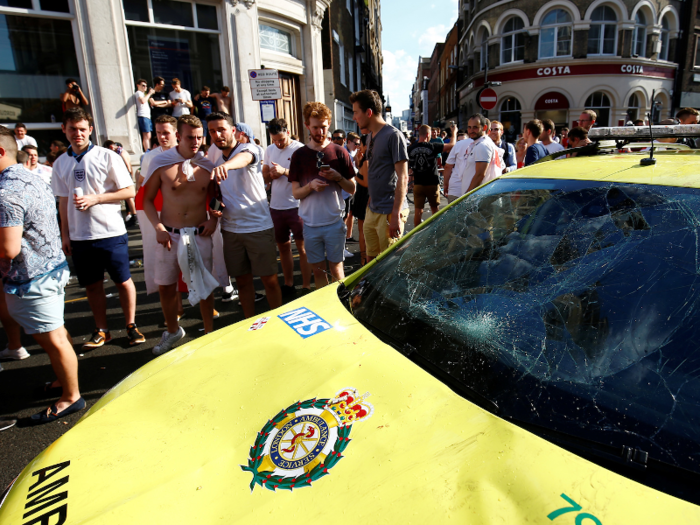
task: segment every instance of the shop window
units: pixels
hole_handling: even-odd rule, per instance
[[[612,8],[608,6],[600,6],[594,10],[591,16],[591,22],[589,31],[588,50],[588,55],[615,55],[616,50],[617,20],[616,14]]]
[[[289,32],[261,23],[259,27],[260,48],[292,55],[292,36]]]
[[[505,24],[503,30],[502,45],[501,43],[502,52],[501,63],[503,64],[524,60],[524,45],[525,39],[524,24],[521,18],[517,17],[512,17]]]
[[[646,28],[647,24],[645,15],[639,9],[635,16],[635,25],[633,33],[633,54],[639,57],[645,57],[646,53]]]
[[[0,15],[0,86],[2,86],[2,98],[0,102],[0,122],[47,123],[61,121],[62,109],[59,97],[66,90],[65,82],[67,78],[81,78],[75,50],[71,21],[39,17],[32,17],[9,15]]]
[[[594,92],[586,99],[585,104],[586,109],[591,109],[596,112],[597,116],[596,121],[596,126],[601,127],[609,126],[610,109],[611,105],[609,97],[604,92]]]
[[[660,36],[661,48],[659,54],[658,59],[666,61],[668,60],[669,47],[669,43],[670,29],[667,16],[664,16],[662,20],[662,27]]]
[[[504,134],[508,142],[515,143],[517,136],[521,131],[521,106],[519,101],[513,97],[508,97],[501,103],[499,119],[503,126],[504,130]]]
[[[562,9],[555,9],[547,14],[542,21],[540,34],[539,57],[544,58],[567,56],[571,56],[572,32],[572,20],[570,14],[566,11]]]
[[[627,121],[632,122],[639,119],[640,111],[641,107],[640,105],[639,98],[636,94],[632,94],[628,100]]]
[[[204,84],[216,88],[222,86],[223,79],[218,35],[204,32],[127,25],[127,31],[134,78],[142,78],[151,79],[157,75],[166,79],[166,85],[169,89],[169,80],[175,77],[181,79],[182,87],[193,93],[199,91]]]

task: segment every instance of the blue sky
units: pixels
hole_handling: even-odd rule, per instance
[[[445,37],[457,18],[458,0],[383,0],[381,5],[382,37],[382,48],[384,61],[383,72],[383,83],[384,93],[389,96],[393,115],[400,115],[402,110],[408,109],[410,92],[417,73],[418,56],[430,57],[436,42],[444,42]]]

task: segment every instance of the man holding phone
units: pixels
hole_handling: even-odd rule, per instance
[[[66,91],[60,95],[60,100],[63,107],[63,111],[77,107],[85,107],[89,105],[89,101],[83,93],[76,79],[70,78],[66,80]]]
[[[303,231],[308,262],[312,265],[316,290],[328,284],[325,268],[327,259],[330,272],[334,280],[340,280],[345,277],[343,268],[346,233],[346,226],[343,220],[345,205],[342,195],[342,189],[351,195],[355,193],[355,173],[353,161],[345,148],[330,141],[327,136],[332,116],[330,109],[321,102],[309,102],[304,106],[303,113],[305,125],[309,132],[310,138],[306,146],[296,150],[292,156],[288,176],[294,198],[300,200],[299,215],[304,222]]]
[[[172,349],[174,345],[185,336],[185,331],[179,324],[177,315],[178,311],[177,285],[180,268],[178,261],[178,246],[183,228],[196,227],[194,239],[206,271],[212,272],[213,250],[212,235],[216,230],[218,217],[207,213],[207,202],[215,196],[215,185],[210,175],[214,165],[198,153],[203,140],[203,129],[201,121],[193,115],[184,115],[177,122],[177,146],[162,153],[152,160],[146,178],[143,209],[155,229],[157,242],[155,282],[159,287],[160,300],[167,327],[160,341],[153,349],[154,355],[160,355]],[[212,292],[207,298],[199,301],[205,333],[213,331],[214,296]],[[160,189],[163,198],[162,210],[159,216],[154,203]]]

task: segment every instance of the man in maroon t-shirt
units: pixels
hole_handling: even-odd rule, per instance
[[[341,193],[343,189],[352,195],[355,191],[353,162],[346,149],[331,143],[327,136],[332,114],[328,107],[318,101],[305,104],[303,111],[305,126],[309,131],[310,139],[306,146],[295,151],[292,156],[289,170],[288,181],[292,183],[293,197],[300,200],[299,215],[304,222],[304,237],[308,261],[313,267],[316,290],[328,284],[325,271],[327,259],[331,275],[336,281],[345,278],[343,266],[346,232],[343,216],[345,205]]]

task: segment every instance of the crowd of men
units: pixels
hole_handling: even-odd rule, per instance
[[[37,145],[20,123],[13,132],[0,126],[0,272],[3,282],[0,318],[9,341],[0,358],[21,360],[30,356],[21,344],[21,328],[47,352],[57,379],[45,389],[61,395],[51,407],[31,417],[32,424],[47,423],[85,408],[78,381],[78,365],[71,338],[64,326],[64,290],[70,275],[67,257],[71,257],[79,285],[85,290],[96,329],[82,347],[85,352],[102,346],[111,340],[103,281],[106,271],[117,288],[129,345],[138,346],[147,340],[136,325],[136,290],[130,271],[127,231],[121,204],[126,201],[131,218],[139,214],[144,248],[144,272],[148,293],[158,291],[166,328],[152,352],[157,356],[169,351],[186,335],[179,321],[184,291],[191,305],[199,305],[206,334],[214,330],[214,291],[221,286],[230,300],[237,294],[246,319],[255,314],[255,276],[261,280],[270,309],[279,308],[285,298],[295,298],[292,240],[298,252],[302,279],[301,294],[310,292],[312,275],[316,290],[343,277],[354,220],[358,221],[361,264],[371,261],[402,236],[408,216],[407,191],[411,180],[415,202],[415,225],[420,225],[426,200],[433,214],[439,210],[441,192],[449,203],[494,178],[564,149],[585,146],[597,115],[591,109],[582,112],[578,126],[558,137],[553,121],[532,120],[524,126],[522,137],[515,146],[505,141],[503,124],[477,113],[468,119],[466,134],[452,125],[448,132],[422,125],[410,146],[403,134],[382,119],[382,98],[373,90],[352,93],[353,117],[362,135],[331,129],[332,113],[322,102],[310,102],[303,107],[303,119],[309,138],[305,145],[294,138],[285,119],[277,118],[267,124],[272,144],[263,151],[248,124],[234,121],[228,87],[215,94],[206,86],[193,98],[175,77],[169,96],[163,92],[165,80],[157,77],[152,88],[140,78],[134,98],[145,152],[136,177],[127,154],[112,142],[103,148],[91,142],[94,122],[80,101],[81,91],[69,86],[61,128],[70,146],[57,145],[51,169],[38,163]],[[678,118],[698,119],[697,110],[683,110]],[[282,267],[283,283],[278,278],[277,253]]]

